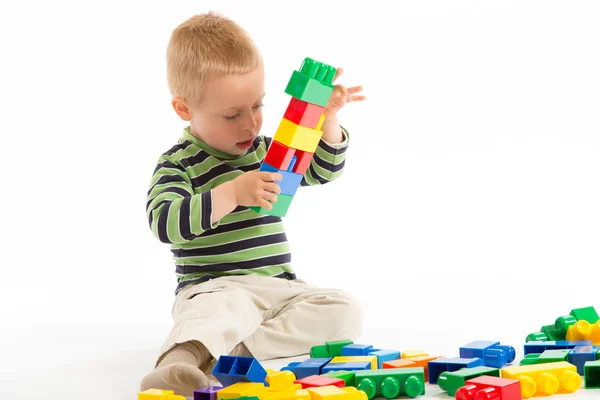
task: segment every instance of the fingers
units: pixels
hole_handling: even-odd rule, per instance
[[[273,203],[277,202],[278,198],[277,194],[272,192],[264,191],[263,196],[262,198],[267,201],[271,203]]]
[[[258,201],[257,206],[258,206],[266,210],[271,210],[273,206],[272,205],[272,204],[265,200],[262,200],[262,199]]]
[[[352,95],[353,94],[357,93],[363,90],[363,87],[360,85],[358,86],[351,87],[347,89],[348,94]]]
[[[279,184],[272,182],[267,182],[269,183],[265,183],[263,187],[266,191],[278,194],[281,192],[281,188]]]
[[[332,82],[335,82],[338,77],[342,74],[343,70],[340,66],[339,68],[337,68]]]
[[[280,181],[283,177],[281,173],[265,172],[262,171],[258,174],[260,174],[260,179],[266,182]]]
[[[356,95],[352,96],[348,96],[346,99],[347,102],[361,101],[366,100],[366,96],[362,95]]]

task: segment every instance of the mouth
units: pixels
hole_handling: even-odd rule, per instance
[[[247,150],[248,149],[252,146],[253,140],[254,139],[249,139],[251,140],[236,143],[236,146],[241,149],[243,150]]]

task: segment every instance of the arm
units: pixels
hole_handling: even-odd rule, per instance
[[[345,163],[345,159],[348,142],[348,133],[345,129],[341,127],[337,118],[337,112],[341,109],[349,102],[366,100],[365,96],[356,94],[362,91],[362,86],[358,86],[346,88],[344,85],[336,84],[332,94],[324,110],[325,117],[321,126],[323,133],[310,165],[305,174],[301,182],[301,186],[306,186],[324,184],[338,178],[342,173]],[[344,69],[337,67],[333,82],[340,76]]]
[[[321,127],[323,134],[313,156],[311,163],[304,176],[301,182],[301,186],[308,186],[321,185],[332,181],[338,178],[342,173],[345,163],[345,159],[349,136],[347,131],[339,125],[338,118],[334,116],[329,118],[325,118]]]
[[[195,194],[189,177],[186,173],[184,167],[174,162],[167,156],[163,156],[159,161],[152,178],[146,208],[146,212],[150,227],[154,236],[164,243],[179,244],[191,241],[203,233],[218,226],[218,222],[237,207],[235,195],[230,181],[203,193]]]

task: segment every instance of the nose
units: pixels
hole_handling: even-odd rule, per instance
[[[251,112],[246,114],[247,116],[244,122],[244,128],[245,130],[254,131],[257,126],[257,121],[255,115]]]

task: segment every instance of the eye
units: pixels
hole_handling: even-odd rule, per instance
[[[240,114],[238,113],[232,116],[225,116],[223,117],[227,120],[234,120],[240,116]]]
[[[265,105],[262,103],[259,104],[254,106],[253,108],[256,109],[263,107]]]

